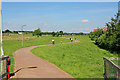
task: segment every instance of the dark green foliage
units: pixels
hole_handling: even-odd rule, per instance
[[[11,33],[11,31],[7,29],[8,30],[3,31],[6,33]]]
[[[83,32],[80,32],[79,35],[83,35]]]
[[[56,34],[55,32],[52,32],[52,33],[53,38]]]
[[[63,32],[63,35],[67,35],[69,34],[65,32],[64,34]]]
[[[63,36],[61,35],[63,35],[63,31],[59,31],[59,35]]]
[[[63,35],[63,31],[59,31],[59,33],[57,30],[56,35],[58,38],[60,34],[61,37]]]
[[[38,36],[36,37],[42,36],[42,33],[39,27],[37,30],[34,30],[33,35],[34,36]]]
[[[90,40],[95,40],[95,42],[98,38],[99,37],[104,33],[103,29],[98,28],[98,30],[94,32],[90,32],[89,37],[92,39]]]
[[[57,31],[56,36],[59,37],[59,32],[58,33]]]
[[[7,29],[7,30],[1,32],[6,33],[14,33],[18,34],[18,32],[22,32],[20,31],[11,31]],[[24,32],[24,34],[29,34],[33,33],[33,31],[21,31]]]
[[[76,33],[65,33],[67,32],[63,33],[63,35],[88,35],[88,33],[82,33],[84,32]]]
[[[103,31],[102,29],[98,29],[98,30],[94,32],[90,32],[89,37],[92,39],[90,40],[94,40],[96,44],[102,48],[106,49],[112,52],[116,52],[119,53],[120,51],[120,23],[118,22],[118,18],[119,14],[118,14],[114,16],[116,17],[115,18],[111,18],[111,22],[106,23],[107,29],[107,31]]]
[[[52,32],[42,32],[42,35],[52,35]]]

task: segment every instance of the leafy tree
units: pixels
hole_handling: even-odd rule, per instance
[[[42,33],[39,27],[37,30],[34,30],[33,35],[34,37],[36,34],[37,37],[42,36]]]
[[[83,35],[83,32],[80,32],[79,35]]]
[[[99,36],[100,38],[100,34],[101,36],[104,32],[103,29],[98,28],[98,30],[94,32],[90,32],[89,37],[92,39],[90,40],[95,40],[96,41]]]
[[[55,32],[52,32],[52,33],[53,38],[56,34]]]
[[[63,35],[67,35],[69,34],[65,32],[64,34],[63,32]]]
[[[63,31],[59,31],[59,35],[63,36],[61,35],[63,35]]]
[[[7,29],[6,31],[5,29],[5,33],[11,33],[11,31]]]
[[[58,33],[57,31],[56,36],[59,37],[59,32]]]
[[[107,31],[102,32],[104,31],[101,32],[100,30],[93,32],[92,32],[89,34],[90,38],[96,42],[96,44],[102,48],[106,49],[112,52],[116,52],[119,53],[120,51],[120,22],[118,20],[118,16],[120,16],[118,13],[115,15],[115,18],[111,18],[111,22],[106,23],[107,29]]]

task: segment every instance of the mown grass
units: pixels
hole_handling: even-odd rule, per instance
[[[7,37],[3,36],[3,44],[4,56],[9,56],[11,60],[10,71],[11,72],[15,71],[14,70],[14,64],[15,62],[13,54],[15,51],[21,48],[22,48],[21,43],[21,35],[15,35],[13,36],[14,35],[10,36],[5,36]],[[56,40],[55,41],[55,43],[60,43],[61,39],[64,43],[69,42],[69,40],[58,37],[46,36],[45,37],[44,35],[40,38],[35,37],[37,38],[31,38],[34,36],[30,35],[24,35],[24,37],[29,37],[27,38],[28,39],[24,38],[24,46],[23,47],[33,46],[47,44],[51,44],[52,43],[52,39]],[[9,39],[8,37],[9,37],[11,38]]]
[[[36,54],[35,55],[47,60],[52,63],[54,64],[66,72],[72,75],[73,77],[78,78],[103,78],[104,68],[104,64],[103,57],[115,57],[118,55],[116,54],[112,54],[109,52],[103,49],[101,49],[92,42],[91,41],[88,36],[64,36],[67,37],[76,38],[81,41],[77,43],[66,44],[54,45],[53,45],[41,47],[36,48],[32,50],[32,53]]]

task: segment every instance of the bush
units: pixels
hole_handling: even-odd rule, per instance
[[[34,37],[36,34],[37,37],[42,36],[42,33],[39,27],[37,30],[34,30],[33,35]]]
[[[103,29],[98,29],[98,30],[94,32],[90,32],[89,37],[92,39],[90,40],[94,40],[96,44],[100,47],[108,50],[112,52],[116,52],[119,53],[120,51],[120,23],[116,21],[118,21],[118,18],[119,14],[117,14],[117,15],[114,20],[114,18],[110,19],[113,21],[106,23],[107,29],[107,31],[103,31]]]

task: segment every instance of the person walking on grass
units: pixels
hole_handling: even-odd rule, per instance
[[[53,39],[52,42],[53,46],[55,43],[55,41]]]
[[[71,39],[71,42],[73,42],[73,39]]]
[[[62,41],[61,39],[61,43],[62,45]]]

